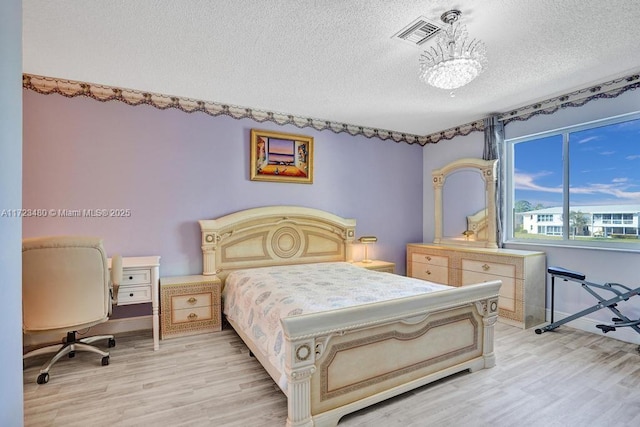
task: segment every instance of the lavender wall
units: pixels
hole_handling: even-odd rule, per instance
[[[356,235],[372,234],[379,237],[373,257],[396,262],[399,273],[405,272],[405,244],[422,240],[422,147],[322,131],[221,117],[213,117],[200,113],[189,114],[176,110],[159,110],[145,105],[133,107],[119,102],[102,103],[88,98],[66,98],[59,95],[42,95],[24,90],[24,160],[23,207],[34,209],[131,209],[130,218],[64,218],[56,217],[24,218],[24,237],[55,234],[89,234],[103,236],[108,254],[119,253],[125,256],[161,255],[160,276],[199,274],[202,270],[198,219],[216,217],[247,208],[280,204],[314,207],[357,220]],[[252,127],[314,136],[315,171],[313,185],[249,181],[249,135]],[[361,248],[355,248],[355,260],[361,259]]]

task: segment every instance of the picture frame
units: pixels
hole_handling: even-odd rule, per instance
[[[313,137],[302,135],[252,129],[250,140],[250,180],[255,181],[264,181],[313,184]]]

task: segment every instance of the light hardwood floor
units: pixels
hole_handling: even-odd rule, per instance
[[[117,346],[111,350],[110,366],[100,366],[100,356],[81,352],[73,359],[64,358],[53,367],[49,384],[37,385],[35,381],[44,357],[30,359],[24,372],[24,398],[25,426],[283,426],[286,419],[286,399],[231,328],[227,327],[221,332],[161,341],[160,350],[155,352],[150,331],[117,336]],[[546,427],[565,426],[640,426],[640,356],[635,345],[562,326],[555,331],[537,335],[531,329],[524,331],[498,322],[496,332],[497,367],[471,374],[461,373],[344,417],[339,426],[542,426]]]

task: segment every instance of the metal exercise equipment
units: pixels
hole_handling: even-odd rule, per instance
[[[633,289],[617,283],[596,284],[585,280],[586,276],[584,274],[559,267],[549,267],[548,272],[551,276],[551,324],[534,330],[536,334],[541,334],[544,332],[551,331],[562,325],[589,314],[604,308],[611,310],[617,316],[612,318],[612,324],[599,324],[595,326],[604,333],[617,330],[615,328],[627,327],[631,328],[640,334],[640,319],[633,320],[628,318],[619,311],[616,304],[621,301],[625,301],[632,297],[640,294],[640,287]],[[566,281],[573,281],[581,284],[583,288],[597,299],[598,303],[590,307],[558,321],[554,321],[554,290],[556,278]],[[610,292],[609,298],[606,298],[596,292],[596,290]]]

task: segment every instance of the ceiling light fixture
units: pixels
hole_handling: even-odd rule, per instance
[[[436,47],[432,46],[420,56],[420,77],[425,83],[441,89],[452,90],[464,86],[476,78],[486,67],[486,48],[481,41],[474,39],[469,42],[466,27],[458,22],[461,12],[457,10],[451,10],[441,14],[441,19],[447,26],[440,31],[435,41]]]

